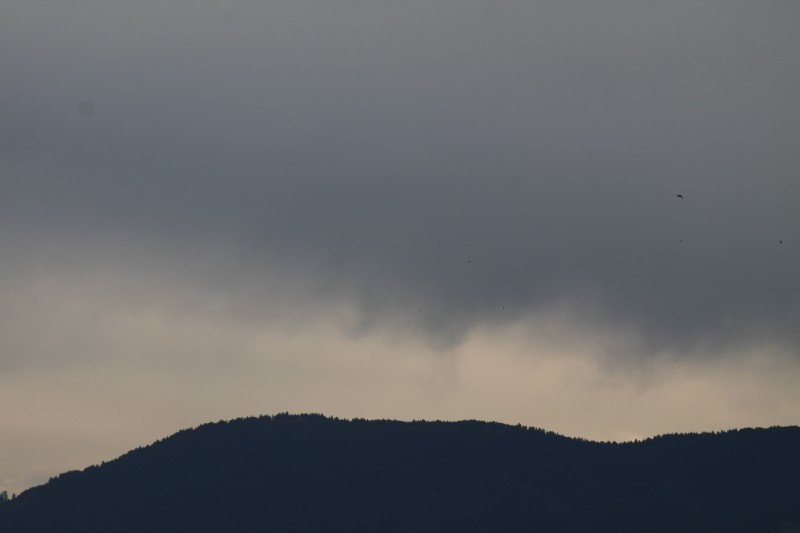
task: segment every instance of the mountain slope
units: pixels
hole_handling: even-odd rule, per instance
[[[0,506],[0,531],[512,531],[790,531],[800,518],[800,427],[749,429],[715,434],[668,435],[636,443],[614,444],[571,439],[537,429],[471,421],[453,423],[339,420],[316,415],[280,415],[209,424],[183,431],[103,465],[64,474]]]

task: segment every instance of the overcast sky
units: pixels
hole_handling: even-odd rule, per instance
[[[82,468],[204,421],[265,413],[313,411],[343,417],[500,420],[595,439],[629,439],[663,433],[800,423],[800,31],[800,4],[792,1],[642,1],[389,0],[5,0],[0,8],[0,490],[18,491],[67,469]]]

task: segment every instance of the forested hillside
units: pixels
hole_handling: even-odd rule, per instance
[[[800,523],[800,427],[737,430],[721,433],[668,435],[633,443],[600,443],[564,437],[538,429],[474,421],[450,422],[347,421],[314,415],[282,415],[217,422],[181,432],[102,465],[61,475],[10,500],[0,501],[0,532],[49,531],[111,532],[115,531],[440,532],[568,531],[573,532],[757,532],[798,531]]]

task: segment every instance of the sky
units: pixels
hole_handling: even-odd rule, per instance
[[[5,0],[0,8],[0,490],[18,492],[66,470],[85,468],[204,421],[281,412],[317,412],[339,417],[498,420],[596,440],[627,440],[667,433],[800,424],[800,62],[800,3],[789,1],[601,1],[435,0]]]

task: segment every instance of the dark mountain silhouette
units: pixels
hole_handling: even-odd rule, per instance
[[[347,421],[316,415],[282,415],[208,424],[179,433],[104,464],[61,475],[0,504],[0,532],[233,531],[318,532],[773,532],[800,531],[800,427],[781,427],[698,434],[668,435],[633,443],[601,443],[569,438],[538,429],[474,421],[452,422]]]

